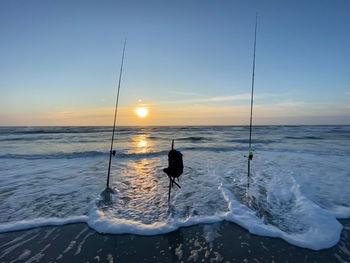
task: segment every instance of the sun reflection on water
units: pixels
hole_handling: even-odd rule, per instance
[[[139,141],[137,146],[140,148],[142,148],[147,147],[147,143],[148,144],[146,140],[141,140]]]
[[[133,138],[136,144],[136,148],[138,153],[145,153],[149,152],[150,143],[149,142],[147,139],[147,136],[144,134],[140,135],[138,135]]]
[[[114,169],[115,173],[112,182],[113,187],[117,194],[112,203],[104,212],[106,216],[113,218],[125,219],[140,222],[144,224],[150,224],[156,222],[164,222],[168,217],[169,210],[167,197],[168,189],[168,179],[162,171],[165,165],[164,158],[155,157],[151,157],[146,154],[152,152],[155,143],[150,139],[150,135],[146,133],[131,135],[131,141],[127,146],[129,153],[138,156],[135,158],[130,158],[120,159],[120,163],[117,164],[120,169]]]
[[[139,160],[132,160],[127,163],[114,185],[118,194],[118,198],[115,199],[113,205],[109,207],[108,216],[132,220],[140,221],[145,224],[151,224],[155,219],[158,221],[164,221],[167,217],[167,181],[160,175],[161,169],[163,165],[161,160],[157,159],[145,159]]]

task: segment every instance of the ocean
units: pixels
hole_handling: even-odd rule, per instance
[[[350,217],[350,126],[253,126],[252,144],[254,155],[251,165],[250,186],[247,190],[247,161],[249,126],[187,126],[183,127],[118,127],[115,137],[115,149],[117,153],[112,162],[110,185],[113,190],[112,195],[105,192],[109,151],[112,127],[0,127],[0,233],[50,225],[60,225],[77,222],[82,222],[101,233],[128,233],[140,235],[155,235],[170,232],[182,227],[204,223],[227,221],[234,222],[254,234],[280,238],[294,245],[317,250],[334,246],[339,240],[342,226],[337,219]],[[175,148],[183,153],[184,171],[179,180],[180,188],[172,188],[170,203],[168,201],[168,190],[169,180],[162,170],[168,165],[167,154],[171,147],[171,139],[175,139]]]

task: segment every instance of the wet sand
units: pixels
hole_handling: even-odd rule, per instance
[[[182,262],[280,262],[350,262],[350,220],[340,220],[344,227],[340,241],[333,248],[317,251],[305,249],[291,245],[280,239],[264,237],[253,235],[235,224],[227,222],[223,222],[215,224],[204,224],[180,229],[167,234],[154,236],[120,235],[100,234],[93,230],[83,223],[60,226],[44,227],[21,231],[0,234],[0,262]]]

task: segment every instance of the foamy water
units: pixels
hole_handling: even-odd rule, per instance
[[[234,222],[255,234],[267,236],[279,237],[294,245],[315,249],[331,247],[338,242],[342,228],[337,218],[350,218],[350,126],[263,126],[254,128],[254,158],[252,165],[251,188],[247,191],[247,143],[248,127],[177,127],[121,128],[117,131],[116,140],[117,155],[113,158],[111,180],[112,193],[104,192],[106,180],[111,127],[66,127],[0,128],[0,232],[4,232],[46,225],[57,225],[75,222],[85,222],[100,233],[132,233],[142,235],[151,235],[165,233],[184,226],[225,220]],[[181,151],[184,157],[184,173],[180,178],[181,189],[173,188],[171,202],[168,203],[168,179],[162,170],[167,164],[167,153],[170,149],[171,139],[175,139],[175,148]]]

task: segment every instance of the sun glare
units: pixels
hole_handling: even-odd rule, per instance
[[[148,111],[147,108],[140,107],[136,109],[136,113],[139,117],[143,118],[147,116],[148,115]]]

